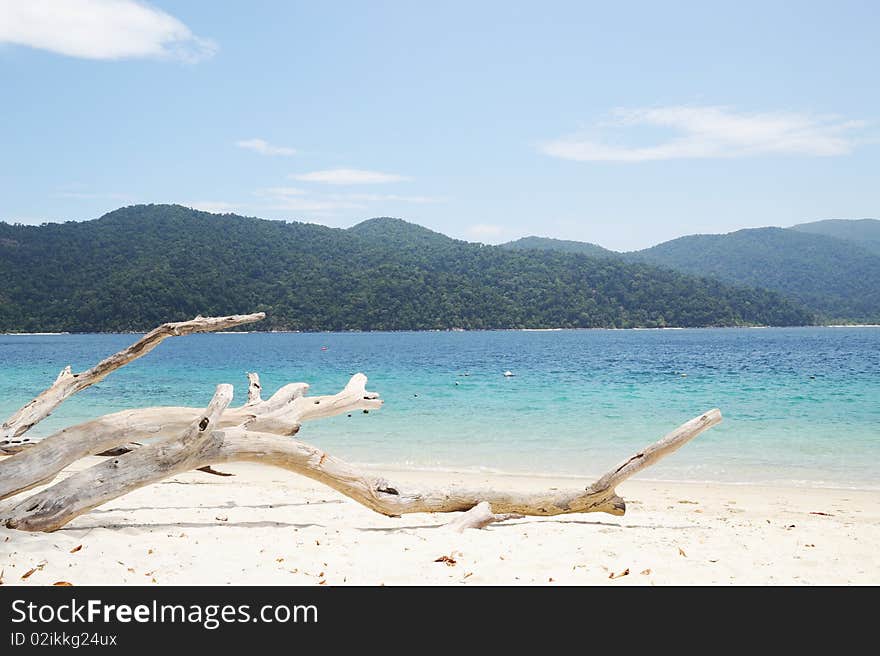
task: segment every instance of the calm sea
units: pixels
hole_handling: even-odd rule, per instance
[[[147,405],[206,405],[217,383],[234,383],[239,404],[246,396],[245,371],[259,371],[266,396],[286,382],[309,381],[312,394],[336,393],[354,372],[364,372],[387,403],[380,411],[306,423],[298,437],[355,462],[426,468],[595,475],[685,421],[713,407],[721,408],[725,421],[641,476],[645,478],[880,488],[880,328],[795,328],[775,329],[608,330],[391,333],[282,333],[208,334],[169,339],[151,353],[69,400],[33,432],[38,436],[107,412]],[[0,335],[0,420],[49,384],[66,363],[81,371],[137,339],[135,335]]]

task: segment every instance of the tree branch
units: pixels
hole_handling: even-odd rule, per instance
[[[421,512],[466,512],[448,524],[454,530],[477,528],[518,516],[597,512],[623,515],[626,505],[615,489],[623,481],[681,447],[699,434],[722,420],[717,408],[693,419],[627,459],[584,490],[555,491],[527,494],[481,489],[472,490],[455,488],[406,491],[305,443],[279,437],[296,435],[302,422],[361,409],[367,411],[382,407],[377,394],[366,390],[367,377],[356,373],[339,394],[306,398],[307,383],[286,384],[267,400],[262,400],[259,376],[250,372],[247,400],[241,407],[227,410],[233,394],[231,385],[219,385],[206,410],[181,407],[155,407],[114,413],[61,431],[22,450],[26,438],[18,439],[71,395],[99,381],[118,368],[148,353],[167,337],[223,329],[265,318],[261,313],[162,324],[131,346],[78,375],[64,368],[53,385],[12,415],[0,428],[0,451],[19,451],[0,462],[0,500],[51,481],[59,471],[81,457],[99,452],[109,458],[25,499],[12,503],[0,522],[11,528],[34,531],[53,531],[100,504],[177,473],[196,470],[225,476],[211,467],[214,463],[244,461],[273,465],[323,483],[376,512],[390,516]]]
[[[49,482],[66,466],[85,456],[104,453],[120,454],[119,447],[169,437],[183,430],[200,412],[199,408],[176,407],[152,407],[109,414],[58,432],[5,459],[0,461],[0,500]],[[293,435],[299,430],[301,422],[356,409],[375,409],[382,406],[377,393],[365,391],[367,376],[355,374],[342,392],[335,395],[312,397],[302,397],[309,385],[302,383],[293,383],[284,386],[269,399],[254,405],[228,409],[219,420],[219,427],[253,426],[262,432],[280,435]]]
[[[261,396],[261,389],[262,389],[258,373],[254,372],[247,372],[247,376],[249,383],[247,399],[245,406],[251,406],[259,403],[262,401]]]
[[[145,485],[163,479],[172,474],[205,466],[204,457],[215,444],[213,429],[232,399],[233,389],[231,385],[220,384],[204,413],[197,418],[175,439],[143,447],[118,458],[109,458],[99,464],[74,474],[44,491],[25,499],[11,509],[11,518],[6,521],[7,527],[28,530],[54,530],[73,518],[95,507]]]
[[[615,468],[584,490],[554,491],[527,494],[486,489],[469,489],[450,487],[446,489],[406,490],[381,478],[370,476],[355,467],[308,444],[295,440],[282,440],[273,435],[236,428],[224,431],[214,462],[245,461],[266,464],[289,470],[325,484],[374,511],[390,516],[419,512],[448,512],[469,510],[483,501],[489,502],[493,513],[510,513],[538,516],[591,512],[603,512],[623,516],[626,502],[616,494],[616,486],[644,467]],[[721,411],[713,409],[685,423],[654,444],[632,456],[627,462],[650,455],[646,465],[655,463],[704,431],[721,422]]]
[[[61,371],[53,384],[10,416],[0,427],[0,453],[4,446],[19,444],[26,441],[21,436],[46,417],[68,397],[100,381],[117,369],[147,354],[168,337],[221,330],[265,319],[265,313],[219,317],[198,317],[188,321],[163,324],[148,333],[129,347],[103,360],[89,370],[74,374],[69,365]]]
[[[485,502],[488,511],[476,511],[460,522],[462,529],[507,518],[494,515],[519,515],[544,516],[573,513],[604,512],[616,515],[625,514],[625,503],[613,487],[644,467],[617,467],[584,490],[520,493],[481,489],[470,490],[453,487],[445,489],[405,490],[381,478],[370,476],[351,465],[303,442],[237,427],[216,430],[188,443],[182,438],[143,447],[126,455],[75,474],[61,482],[17,504],[4,514],[6,527],[33,531],[53,531],[92,508],[137,488],[169,476],[213,463],[244,461],[276,466],[325,484],[372,510],[388,516],[397,516],[408,513],[469,511]],[[639,452],[625,462],[635,459],[653,464],[722,420],[719,410],[710,411],[686,423],[656,443]],[[350,409],[359,400],[350,396],[350,405],[333,404],[337,413]]]
[[[525,515],[512,513],[496,514],[492,512],[490,504],[484,501],[479,503],[469,510],[463,513],[449,522],[446,526],[447,529],[460,533],[469,528],[477,529],[481,529],[493,523],[501,522],[513,519],[520,519]]]

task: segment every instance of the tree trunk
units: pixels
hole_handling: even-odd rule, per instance
[[[266,314],[262,313],[206,318],[199,316],[192,320],[161,325],[127,348],[105,359],[87,371],[73,374],[69,365],[61,371],[53,384],[9,417],[0,427],[0,449],[28,441],[20,437],[46,417],[68,397],[100,381],[117,369],[147,354],[168,337],[188,335],[197,332],[206,332],[222,330],[264,319]]]
[[[534,493],[516,493],[487,489],[460,489],[455,487],[420,490],[406,490],[381,478],[371,476],[309,444],[271,434],[254,432],[240,427],[201,432],[197,440],[192,437],[192,426],[175,439],[143,447],[121,457],[111,459],[72,475],[66,479],[20,502],[1,514],[6,527],[32,531],[53,531],[90,509],[129,492],[172,475],[199,468],[209,463],[252,462],[276,466],[320,482],[378,513],[394,517],[410,513],[467,511],[483,503],[488,503],[492,514],[505,513],[535,516],[596,512],[624,515],[626,502],[616,494],[616,485],[679,448],[702,432],[721,421],[720,411],[712,410],[687,422],[656,443],[635,454],[585,489]],[[216,425],[211,409],[216,403],[216,395],[201,421]],[[359,406],[353,398],[348,406],[336,405],[340,413]],[[462,528],[481,523],[468,520]],[[483,513],[470,519],[484,519]]]
[[[232,385],[220,384],[206,410],[183,407],[155,407],[122,411],[71,427],[22,449],[20,437],[68,397],[104,378],[109,373],[148,352],[167,337],[221,329],[263,319],[262,313],[168,323],[147,334],[138,342],[81,374],[72,374],[68,366],[54,384],[4,422],[0,435],[13,436],[18,444],[12,444],[8,437],[0,444],[17,453],[0,461],[0,500],[52,481],[63,468],[89,454],[108,454],[108,459],[24,499],[11,501],[0,513],[0,522],[8,527],[31,531],[53,531],[96,506],[172,475],[196,469],[222,475],[210,465],[240,461],[255,462],[282,468],[322,483],[378,513],[394,517],[409,513],[466,511],[448,525],[458,532],[525,515],[540,516],[601,511],[622,516],[626,505],[616,491],[618,484],[673,452],[722,419],[717,408],[692,419],[653,444],[623,461],[586,489],[525,494],[488,489],[406,489],[363,471],[315,447],[292,438],[303,422],[358,410],[379,409],[382,403],[377,394],[366,390],[367,377],[356,373],[340,393],[308,398],[306,383],[289,383],[264,402],[258,374],[250,372],[246,404],[230,409]]]

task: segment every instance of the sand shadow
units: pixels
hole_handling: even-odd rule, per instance
[[[563,519],[547,520],[540,521],[530,520],[520,521],[506,525],[511,526],[529,524],[547,523],[562,524],[570,524],[591,525],[627,529],[634,529],[643,528],[654,529],[687,530],[699,528],[699,526],[691,525],[671,526],[659,524],[621,524],[599,520],[585,520]],[[499,523],[492,526],[502,526],[506,524]]]
[[[91,514],[101,514],[117,512],[134,512],[144,510],[228,510],[238,508],[267,509],[273,509],[287,507],[310,506],[344,503],[344,500],[323,500],[311,502],[286,503],[251,505],[242,505],[231,502],[222,505],[204,506],[158,506],[152,507],[148,506],[117,508],[94,510],[90,511]]]
[[[265,520],[259,521],[222,522],[209,520],[204,522],[148,523],[121,523],[99,524],[87,526],[65,527],[58,531],[93,530],[99,528],[114,529],[137,528],[171,530],[186,528],[194,529],[219,527],[258,528],[307,528],[316,527],[326,529],[332,528],[333,524],[307,523],[295,523]],[[540,520],[532,519],[516,520],[496,523],[481,529],[488,531],[516,529],[527,524],[575,524],[587,526],[607,527],[623,529],[651,529],[690,530],[700,528],[699,526],[689,525],[674,526],[659,524],[620,524],[598,520],[554,519],[549,518]],[[446,522],[433,524],[378,527],[351,527],[358,531],[367,532],[394,533],[404,531],[436,530],[448,526]],[[313,504],[284,504],[288,505],[316,505],[320,503],[338,503],[338,501],[327,501]],[[215,508],[224,509],[229,506],[218,506]],[[109,510],[95,512],[114,512]],[[252,507],[269,507],[267,506],[248,506]]]
[[[323,524],[305,523],[300,524],[274,521],[260,521],[226,522],[213,521],[211,522],[188,522],[166,523],[130,523],[100,524],[85,526],[70,526],[59,529],[58,532],[69,531],[89,531],[97,529],[110,529],[117,530],[131,528],[158,529],[166,530],[216,528],[230,528],[234,527],[241,528],[297,528],[297,529],[314,527],[327,528]]]
[[[385,532],[390,533],[407,530],[416,530],[427,529],[432,530],[442,528],[447,525],[444,522],[439,524],[421,525],[393,526],[394,527],[353,527],[357,530],[363,532]]]
[[[696,526],[687,525],[677,526],[671,526],[659,524],[620,524],[598,520],[548,519],[541,520],[529,519],[495,523],[481,529],[486,531],[514,528],[528,524],[576,524],[588,526],[595,526],[625,529],[637,529],[642,528],[655,529],[686,530],[700,528]],[[445,527],[448,523],[437,523],[439,524],[398,526],[388,527],[356,527],[357,530],[365,532],[393,532],[405,530],[436,529]]]

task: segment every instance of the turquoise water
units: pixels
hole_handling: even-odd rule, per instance
[[[357,370],[370,376],[369,389],[379,392],[387,403],[381,411],[322,420],[305,425],[298,436],[352,461],[416,467],[596,475],[686,420],[717,406],[726,420],[641,476],[645,478],[776,483],[880,488],[880,328],[789,328],[616,331],[608,330],[391,333],[280,333],[208,334],[169,339],[151,353],[69,400],[33,432],[38,435],[111,411],[147,405],[205,405],[219,382],[234,383],[239,404],[246,396],[245,371],[259,371],[266,397],[285,382],[308,381],[314,394],[336,393]],[[64,364],[82,370],[138,338],[132,335],[0,335],[0,413],[4,418],[52,381]],[[517,375],[508,379],[501,374],[508,369]]]

